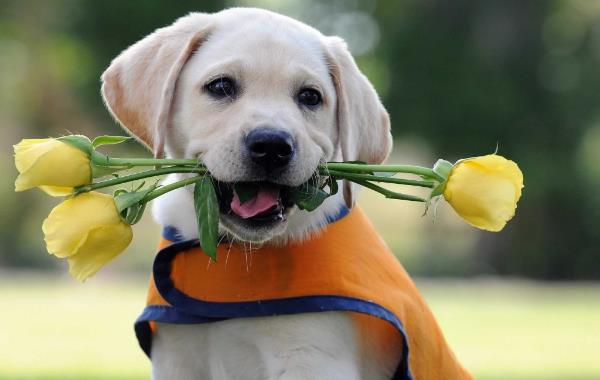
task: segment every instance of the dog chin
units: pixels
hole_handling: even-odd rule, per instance
[[[236,240],[260,244],[265,243],[284,234],[287,229],[288,221],[285,219],[275,221],[268,223],[261,223],[259,224],[244,220],[234,215],[222,215],[220,220],[222,229]]]

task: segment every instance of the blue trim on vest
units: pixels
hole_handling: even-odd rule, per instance
[[[349,214],[350,210],[346,205],[342,205],[338,211],[337,214],[331,215],[333,216],[328,216],[326,220],[327,224],[330,224],[335,222],[341,219]]]
[[[162,237],[172,242],[180,242],[184,240],[183,237],[177,228],[173,226],[165,226],[162,231]],[[346,205],[342,205],[336,214],[329,216],[327,216],[326,221],[327,225],[333,223],[341,219],[349,214],[350,210]]]
[[[136,321],[136,323],[143,321],[156,321],[166,323],[189,324],[197,324],[222,321],[224,318],[210,318],[188,314],[181,310],[175,309],[174,307],[166,305],[148,305]]]
[[[182,236],[176,227],[172,226],[165,226],[162,231],[162,236],[163,238],[172,242],[179,242],[184,240]]]
[[[162,249],[156,256],[153,267],[154,281],[159,294],[174,307],[162,306],[148,306],[136,324],[136,333],[145,352],[149,355],[151,347],[151,332],[146,321],[153,320],[158,322],[177,323],[205,323],[234,318],[275,316],[280,315],[330,311],[349,311],[362,313],[377,317],[387,321],[397,328],[403,338],[403,355],[392,380],[413,380],[409,365],[409,350],[407,336],[402,322],[389,310],[373,302],[352,297],[332,295],[320,295],[256,301],[234,302],[210,302],[192,298],[176,288],[170,276],[173,261],[178,254],[185,251],[199,246],[198,239],[175,243]]]

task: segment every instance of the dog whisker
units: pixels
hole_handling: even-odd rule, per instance
[[[231,239],[229,243],[227,252],[226,256],[225,265],[225,269],[226,271],[227,267],[229,257],[232,247],[233,243],[233,239]]]
[[[249,273],[248,260],[248,253],[247,246],[244,242],[243,248],[244,247],[245,262],[246,268],[246,272]]]
[[[253,254],[252,249],[252,242],[249,242],[249,258],[250,256],[249,264],[249,268],[253,267],[252,266],[252,258]]]

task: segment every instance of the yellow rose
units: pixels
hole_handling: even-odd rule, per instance
[[[14,146],[15,164],[20,173],[15,182],[15,191],[23,191],[35,187],[39,187],[50,195],[57,196],[66,195],[72,192],[74,187],[92,183],[92,172],[88,155],[81,150],[65,142],[55,139],[49,138],[47,139],[24,139]]]
[[[514,215],[523,187],[523,175],[516,163],[494,154],[461,160],[455,164],[450,173],[443,193],[445,198],[458,214],[470,224],[480,229],[497,232],[501,230]]]
[[[112,196],[97,192],[88,192],[69,198],[54,208],[42,225],[48,252],[60,258],[67,258],[69,265],[69,272],[80,281],[84,281],[95,273],[109,261],[126,249],[132,238],[132,227],[121,219]]]

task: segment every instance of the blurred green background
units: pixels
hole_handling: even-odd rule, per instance
[[[265,7],[295,17],[329,34],[344,36],[362,69],[375,85],[392,117],[395,149],[390,161],[431,166],[439,156],[450,160],[493,152],[498,144],[499,153],[517,161],[525,174],[525,187],[516,218],[498,235],[477,231],[465,225],[449,207],[440,202],[435,223],[431,216],[421,217],[423,206],[383,200],[380,196],[364,192],[359,200],[404,265],[413,274],[438,317],[459,358],[481,379],[600,379],[600,257],[600,15],[600,0],[372,1],[265,0],[259,1],[58,0],[0,1],[0,206],[0,379],[128,379],[149,377],[149,364],[137,346],[130,326],[144,303],[146,283],[159,230],[148,214],[135,228],[134,241],[129,250],[83,286],[66,277],[65,263],[49,257],[44,248],[41,223],[56,201],[37,191],[15,194],[12,146],[22,138],[55,136],[72,132],[90,136],[121,133],[104,108],[99,92],[99,75],[119,52],[142,37],[190,11],[216,11],[233,5]],[[146,152],[131,142],[109,152],[116,155],[140,156]]]

